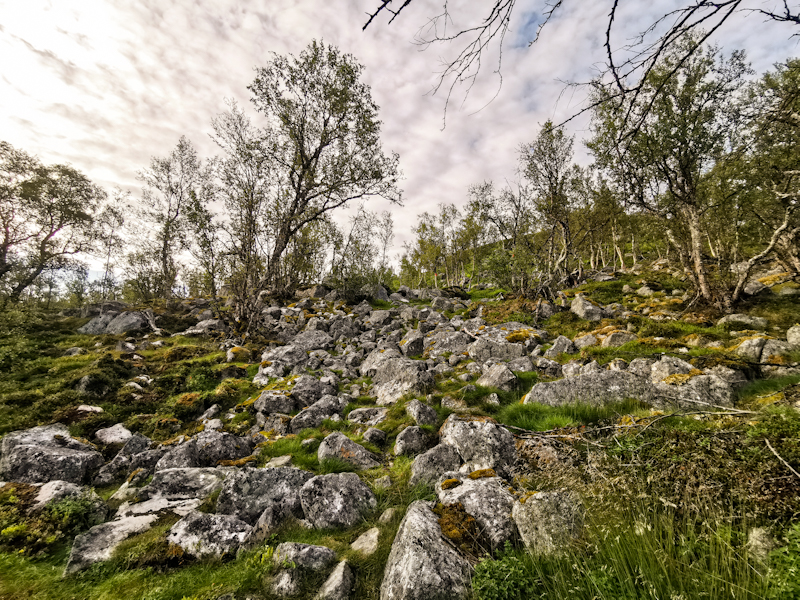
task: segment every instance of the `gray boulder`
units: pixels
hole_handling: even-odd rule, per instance
[[[318,449],[318,458],[320,461],[333,458],[341,460],[352,465],[358,469],[368,469],[380,466],[377,456],[367,450],[362,446],[351,440],[346,436],[339,432],[333,432],[323,440]]]
[[[315,475],[307,471],[289,467],[240,470],[229,475],[222,485],[216,506],[217,513],[231,515],[253,526],[269,506],[274,505],[276,512],[284,517],[293,516],[300,519],[303,515],[300,499],[300,488]]]
[[[433,386],[434,378],[432,374],[428,372],[424,362],[405,358],[396,349],[376,349],[367,356],[360,367],[361,375],[371,377],[374,385],[374,389],[379,405],[393,404],[404,395],[409,393],[418,394],[424,394]]]
[[[450,445],[456,448],[464,463],[460,470],[467,472],[492,468],[501,475],[508,475],[516,459],[516,451],[513,437],[510,432],[489,418],[463,417],[452,413],[445,422],[441,430],[441,443]]]
[[[277,546],[274,553],[274,562],[278,565],[289,563],[293,563],[295,568],[306,569],[312,571],[323,571],[329,568],[332,564],[336,562],[336,553],[328,547],[290,542],[284,542]]]
[[[606,336],[602,343],[602,347],[618,347],[630,342],[637,340],[637,336],[634,334],[626,332],[617,331]]]
[[[145,313],[137,311],[131,312],[123,312],[110,321],[106,327],[103,333],[115,335],[125,333],[147,329],[149,329],[149,320]]]
[[[687,362],[675,357],[667,356],[663,356],[659,361],[654,363],[651,367],[650,378],[653,383],[658,383],[673,375],[682,375],[689,374],[696,370],[694,366]]]
[[[447,504],[461,503],[465,511],[475,519],[479,527],[494,550],[502,548],[506,541],[513,541],[517,534],[515,524],[511,516],[515,498],[507,489],[507,484],[497,477],[484,477],[476,479],[445,473],[440,480],[440,484],[437,488],[437,493],[440,503]],[[450,484],[444,490],[441,485],[443,479]],[[455,481],[461,482],[454,486]]]
[[[793,350],[793,346],[789,343],[783,341],[770,339],[766,341],[762,350],[760,360],[761,364],[780,363],[783,361],[782,357],[788,354]]]
[[[333,344],[334,340],[329,334],[324,331],[318,329],[316,330],[308,330],[301,333],[292,340],[292,345],[302,349],[307,352],[320,349],[329,349]]]
[[[590,321],[599,321],[603,319],[605,315],[603,309],[590,301],[580,294],[572,300],[569,310],[581,318]]]
[[[379,429],[371,427],[364,432],[363,437],[364,440],[369,443],[378,446],[383,446],[386,442],[387,438],[386,433]]]
[[[171,529],[167,537],[168,542],[180,547],[186,554],[197,558],[226,556],[235,553],[246,539],[251,529],[250,525],[234,517],[227,515],[191,512],[176,523]]]
[[[107,445],[112,444],[123,444],[129,440],[133,435],[121,422],[111,427],[99,429],[95,434],[95,437],[102,443]]]
[[[333,570],[326,581],[315,596],[315,600],[349,600],[355,583],[355,576],[347,561],[341,561]]]
[[[552,346],[545,352],[544,356],[547,358],[555,358],[562,354],[575,354],[578,350],[570,339],[562,335],[555,339]]]
[[[140,490],[139,497],[143,500],[151,498],[164,498],[169,500],[204,499],[221,489],[226,472],[221,469],[207,468],[176,468],[156,471],[151,482]]]
[[[423,354],[425,343],[425,337],[418,329],[413,329],[406,334],[399,344],[403,354],[407,356],[417,356]]]
[[[718,320],[717,325],[732,324],[740,324],[751,329],[764,330],[768,325],[768,321],[766,318],[758,317],[742,314],[730,314],[732,315],[727,315]]]
[[[28,483],[45,483],[49,481],[60,480],[76,483],[87,481],[91,473],[98,470],[105,462],[102,455],[92,447],[71,437],[67,428],[61,424],[54,424],[6,434],[0,443],[0,480]]]
[[[573,341],[573,343],[578,350],[588,347],[594,346],[599,343],[597,337],[591,334],[587,334],[582,336],[576,337]]]
[[[427,339],[425,345],[431,358],[436,358],[446,353],[457,354],[462,354],[466,351],[468,346],[474,341],[474,337],[462,332],[442,331],[433,334]]]
[[[158,519],[158,515],[152,514],[124,518],[94,526],[86,532],[77,536],[73,543],[64,573],[67,576],[87,568],[96,562],[107,561],[112,557],[114,551],[120,543],[132,536],[147,531]]]
[[[800,347],[800,325],[795,325],[787,330],[786,338],[788,343],[794,348]]]
[[[86,335],[98,335],[104,333],[109,324],[110,324],[118,314],[115,312],[94,317],[86,324],[77,329],[78,333]]]
[[[316,402],[326,395],[335,395],[337,391],[335,386],[325,383],[314,377],[309,375],[303,375],[297,379],[290,395],[296,399],[300,406],[309,406]]]
[[[431,502],[417,501],[410,505],[396,535],[384,572],[380,593],[380,600],[464,600],[470,597],[471,566],[456,550],[443,539],[437,516],[431,511]]]
[[[307,352],[301,348],[292,345],[288,345],[265,351],[262,355],[258,373],[253,381],[257,385],[264,385],[268,384],[271,377],[283,377],[286,372],[298,367],[302,367],[307,363],[309,358]]]
[[[428,425],[435,426],[438,421],[438,414],[434,408],[416,399],[414,399],[405,406],[406,413],[413,418],[417,425]]]
[[[506,391],[511,391],[516,389],[518,381],[516,376],[505,364],[495,364],[476,381],[477,385],[496,388]]]
[[[763,337],[758,337],[754,338],[749,338],[745,339],[735,348],[734,352],[739,356],[753,362],[760,362],[763,349],[767,341],[767,339]]]
[[[527,497],[522,501],[513,503],[512,515],[521,538],[530,553],[537,555],[549,555],[562,553],[570,542],[580,534],[583,524],[583,507],[569,492],[563,491],[539,492]]]
[[[417,426],[406,427],[397,437],[394,449],[394,455],[406,455],[413,456],[425,451],[431,446],[432,438],[426,431]]]
[[[347,417],[348,420],[354,423],[367,426],[374,426],[379,424],[387,418],[388,409],[384,407],[365,407],[363,408],[355,409],[350,412]]]
[[[341,416],[346,405],[345,401],[332,395],[326,395],[298,413],[291,421],[290,426],[293,433],[298,433],[304,429],[309,428],[316,428],[320,426],[325,419],[329,419],[335,416]]]
[[[670,396],[656,389],[649,380],[624,371],[598,371],[549,382],[536,383],[524,400],[524,404],[537,403],[553,406],[558,406],[580,402],[597,405],[616,402],[631,398],[635,398],[654,406],[661,406],[669,401]]]
[[[525,355],[525,346],[520,344],[481,338],[472,343],[468,348],[469,357],[480,363],[486,362],[489,358],[501,361],[507,361],[519,358]]]
[[[375,509],[377,505],[377,501],[374,495],[355,473],[341,473],[316,476],[305,483],[301,490],[300,495],[302,507],[307,520],[317,529],[340,528],[349,528],[361,521],[368,512]]]
[[[156,470],[190,467],[213,467],[226,460],[237,460],[249,456],[253,449],[253,441],[248,438],[241,438],[232,434],[213,430],[205,430],[189,440],[168,451],[156,464]]]
[[[296,398],[280,391],[275,391],[267,390],[262,392],[256,401],[252,405],[254,410],[266,415],[274,413],[280,413],[284,414],[296,412],[300,407]]]

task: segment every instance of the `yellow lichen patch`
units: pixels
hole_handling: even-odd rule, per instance
[[[143,471],[143,469],[142,468],[138,468],[131,472],[126,481],[128,483],[130,483],[134,478],[135,477]]]
[[[446,480],[442,482],[441,487],[442,490],[446,490],[454,488],[458,486],[462,483],[459,479],[452,478]]]
[[[221,460],[216,463],[221,466],[225,466],[240,467],[245,465],[250,462],[257,460],[257,457],[253,456],[248,456],[243,458],[234,460]]]
[[[474,471],[469,474],[470,479],[477,480],[477,479],[495,477],[497,476],[495,470],[491,468],[483,469]]]
[[[774,404],[782,401],[786,398],[783,392],[777,392],[775,393],[758,397],[755,400],[758,405],[764,406]]]
[[[468,514],[461,503],[444,505],[438,502],[432,511],[439,517],[438,522],[444,535],[448,538],[460,549],[469,555],[478,556],[485,552],[485,548],[478,525],[474,518]]]
[[[770,355],[767,362],[774,364],[778,364],[783,365],[788,364],[790,362],[786,356],[778,355]]]
[[[693,377],[704,373],[698,369],[692,369],[689,373],[683,374],[674,374],[667,377],[662,380],[662,382],[671,385],[675,385],[679,386],[684,384]]]
[[[520,503],[524,505],[527,501],[527,500],[539,493],[538,491],[532,491],[530,492],[524,493],[520,498]]]
[[[623,415],[618,421],[618,425],[625,426],[632,426],[636,424],[636,422],[635,418],[630,415]]]
[[[528,340],[532,337],[535,337],[536,335],[532,330],[528,329],[521,329],[523,330],[518,330],[507,335],[505,339],[511,343],[520,343],[524,342]]]
[[[785,272],[763,277],[758,279],[759,282],[766,286],[771,287],[783,283],[792,278],[791,274],[787,272]]]
[[[272,362],[270,361],[263,361],[260,363],[260,367],[262,368],[266,368],[272,365]]]

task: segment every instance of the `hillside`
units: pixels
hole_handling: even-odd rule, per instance
[[[0,334],[0,517],[0,599],[128,599],[403,598],[796,598],[800,592],[800,285],[786,274],[764,272],[733,316],[694,307],[686,276],[663,260],[627,271],[594,273],[587,284],[558,293],[558,303],[532,302],[498,289],[472,290],[467,298],[449,297],[439,290],[406,288],[349,306],[317,288],[289,303],[263,307],[264,327],[246,340],[236,338],[227,320],[214,318],[206,299],[190,299],[151,306],[86,306],[82,316],[6,312]]]

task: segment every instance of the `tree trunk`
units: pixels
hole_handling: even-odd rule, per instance
[[[690,235],[690,254],[692,270],[695,276],[699,291],[702,297],[709,302],[715,302],[708,280],[704,262],[702,256],[702,245],[703,243],[699,211],[693,206],[689,205],[685,207],[684,212]]]

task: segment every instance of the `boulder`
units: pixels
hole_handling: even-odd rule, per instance
[[[536,383],[524,400],[524,404],[535,403],[556,406],[581,402],[596,405],[617,402],[634,397],[653,406],[663,406],[669,399],[669,395],[656,389],[648,379],[623,371],[597,371],[550,382]]]
[[[296,399],[300,406],[309,406],[328,395],[335,395],[337,391],[335,386],[325,383],[314,377],[309,375],[303,375],[296,380],[290,396]]]
[[[235,553],[246,539],[251,529],[250,525],[232,516],[219,514],[209,514],[198,512],[191,512],[181,519],[171,528],[167,538],[168,543],[178,546],[188,555],[198,558],[226,556]]]
[[[426,363],[402,357],[398,349],[376,349],[367,356],[360,366],[361,375],[371,377],[374,385],[374,392],[380,405],[393,404],[406,393],[425,394],[434,382],[433,375],[427,371]]]
[[[432,438],[426,431],[417,426],[406,427],[397,437],[394,449],[394,455],[406,455],[413,456],[425,451],[431,446]]]
[[[95,436],[100,442],[107,445],[112,444],[123,444],[129,440],[133,435],[121,422],[111,427],[100,429],[96,431]]]
[[[678,358],[669,356],[663,356],[659,361],[654,363],[651,367],[650,378],[653,383],[658,383],[663,381],[673,375],[687,375],[697,371],[691,364]]]
[[[367,426],[374,426],[379,424],[387,418],[388,409],[383,407],[366,407],[364,408],[354,409],[348,414],[347,419],[351,422]]]
[[[89,501],[88,511],[82,515],[86,523],[93,525],[102,523],[108,515],[108,508],[104,501],[93,490],[69,482],[56,480],[44,484],[40,487],[33,504],[30,508],[30,512],[34,514],[42,511],[50,504],[59,502],[66,499],[85,499]]]
[[[386,433],[379,429],[371,427],[364,432],[363,437],[364,440],[369,443],[378,446],[383,446],[386,442],[387,438]]]
[[[293,433],[298,433],[304,429],[309,428],[316,428],[320,426],[325,419],[333,418],[335,416],[341,416],[346,405],[345,401],[332,395],[325,395],[320,399],[301,411],[291,420],[290,427]]]
[[[407,356],[417,356],[423,354],[425,343],[425,337],[418,329],[413,329],[408,332],[401,341],[399,345],[403,354]]]
[[[773,340],[771,339],[766,341],[762,350],[760,360],[761,364],[780,363],[784,362],[783,356],[788,354],[793,350],[793,346],[790,343],[778,340]]]
[[[253,381],[256,385],[268,385],[270,377],[283,377],[285,373],[295,368],[304,366],[308,361],[308,354],[301,348],[292,345],[288,345],[265,351],[262,355],[262,361],[259,366],[259,371]]]
[[[794,348],[800,348],[800,325],[796,324],[787,330],[786,338],[788,343]]]
[[[84,335],[99,335],[105,332],[108,326],[114,319],[118,315],[115,311],[114,313],[108,313],[94,317],[86,324],[77,329],[77,332]]]
[[[474,341],[474,337],[462,332],[443,331],[432,334],[427,340],[425,344],[428,354],[432,358],[436,358],[446,353],[457,354],[462,354],[466,351],[468,346]]]
[[[373,527],[361,535],[351,544],[351,548],[356,551],[358,551],[367,556],[374,554],[377,550],[380,536],[380,529],[376,527]]]
[[[268,414],[279,413],[284,414],[296,412],[300,408],[298,400],[294,397],[280,391],[264,390],[252,406],[255,411],[268,415]]]
[[[142,330],[149,329],[149,320],[145,313],[136,311],[124,312],[118,315],[108,323],[103,333],[114,335]]]
[[[578,350],[597,345],[599,342],[596,336],[591,334],[587,334],[582,336],[576,337],[573,341],[573,343]]]
[[[485,387],[497,388],[506,391],[511,391],[516,389],[518,381],[516,376],[505,364],[495,364],[478,379],[476,384]]]
[[[742,314],[730,314],[732,315],[727,315],[718,320],[717,325],[722,325],[731,323],[734,324],[740,324],[750,329],[762,330],[766,329],[768,325],[768,321],[766,318],[758,317]]]
[[[553,344],[544,354],[545,357],[551,359],[556,358],[561,354],[575,354],[578,350],[570,339],[562,335],[554,340]]]
[[[440,434],[441,443],[450,445],[456,448],[464,463],[460,470],[468,472],[491,468],[503,475],[508,475],[516,459],[516,451],[513,437],[510,432],[489,418],[475,417],[463,417],[452,413],[445,422],[441,429]]]
[[[333,344],[334,340],[326,331],[318,330],[308,330],[301,333],[292,340],[292,345],[302,349],[307,352],[320,349],[329,349]]]
[[[537,555],[549,555],[563,553],[569,543],[580,534],[583,524],[583,509],[579,502],[567,491],[555,491],[553,492],[537,492],[513,504],[512,516],[522,540],[530,553]]]
[[[94,526],[84,533],[77,536],[73,543],[64,573],[64,577],[87,568],[97,562],[105,561],[110,559],[118,545],[130,537],[148,530],[158,519],[158,515],[153,514],[123,518]]]
[[[491,545],[492,550],[502,549],[506,541],[513,541],[517,534],[515,524],[511,516],[515,498],[507,489],[507,484],[497,477],[482,477],[475,479],[446,473],[441,477],[437,490],[439,501],[445,505],[458,503],[462,504],[464,510],[476,520],[478,526]],[[447,484],[441,485],[444,480]]]
[[[377,501],[374,495],[355,473],[340,473],[316,476],[305,483],[301,490],[300,495],[302,507],[307,520],[317,529],[340,528],[349,528],[361,521],[368,512],[375,509],[377,505]]]
[[[380,593],[380,600],[465,600],[471,596],[470,584],[471,568],[469,563],[450,545],[443,538],[437,517],[431,510],[431,503],[420,500],[410,505],[396,535],[384,572]]]
[[[143,500],[151,498],[164,498],[170,500],[197,499],[204,499],[221,489],[226,473],[223,469],[205,468],[175,468],[156,471],[151,482],[140,490],[139,497]]]
[[[312,571],[323,571],[329,568],[332,564],[336,562],[336,553],[332,550],[324,546],[320,546],[301,543],[285,542],[278,545],[275,550],[273,557],[274,563],[278,565],[289,563],[293,563],[295,568],[304,569]]]
[[[502,361],[507,361],[519,358],[525,355],[525,346],[521,344],[482,338],[472,343],[468,348],[468,356],[477,362],[482,363],[490,359]]]
[[[526,356],[509,361],[506,366],[513,372],[530,372],[534,370],[534,365],[530,358]]]
[[[45,483],[49,481],[60,480],[76,483],[81,483],[88,480],[90,474],[100,468],[104,462],[103,456],[92,447],[71,437],[66,426],[58,423],[10,433],[3,437],[0,443],[0,480],[28,483]]]
[[[340,561],[329,576],[314,598],[314,600],[349,600],[355,583],[355,577],[349,565],[346,561]]]
[[[275,512],[284,517],[293,516],[300,519],[303,515],[300,499],[300,488],[315,475],[307,471],[289,467],[279,467],[264,469],[247,469],[237,471],[228,476],[222,484],[216,507],[217,513],[231,515],[251,525],[255,525],[259,518],[270,505],[274,505]]]
[[[380,466],[377,456],[367,450],[362,446],[351,440],[346,436],[339,432],[333,432],[322,441],[318,449],[318,458],[320,462],[326,459],[334,458],[345,462],[352,465],[358,469],[368,469]]]
[[[569,310],[581,318],[590,321],[599,321],[603,319],[605,315],[603,309],[590,301],[580,294],[572,300]]]
[[[435,426],[438,421],[438,414],[434,408],[416,399],[414,399],[406,405],[405,409],[407,414],[412,417],[417,425],[428,425]]]
[[[156,464],[156,470],[189,467],[213,467],[226,460],[237,460],[249,456],[253,449],[253,441],[248,438],[241,438],[232,434],[213,430],[204,430],[193,438],[168,451]]]
[[[611,347],[618,347],[630,342],[637,340],[637,336],[631,333],[619,331],[616,331],[606,336],[602,343],[602,347],[608,348]]]
[[[760,362],[763,349],[767,341],[767,339],[763,337],[754,337],[752,338],[747,338],[741,341],[734,351],[739,356],[753,362]]]

